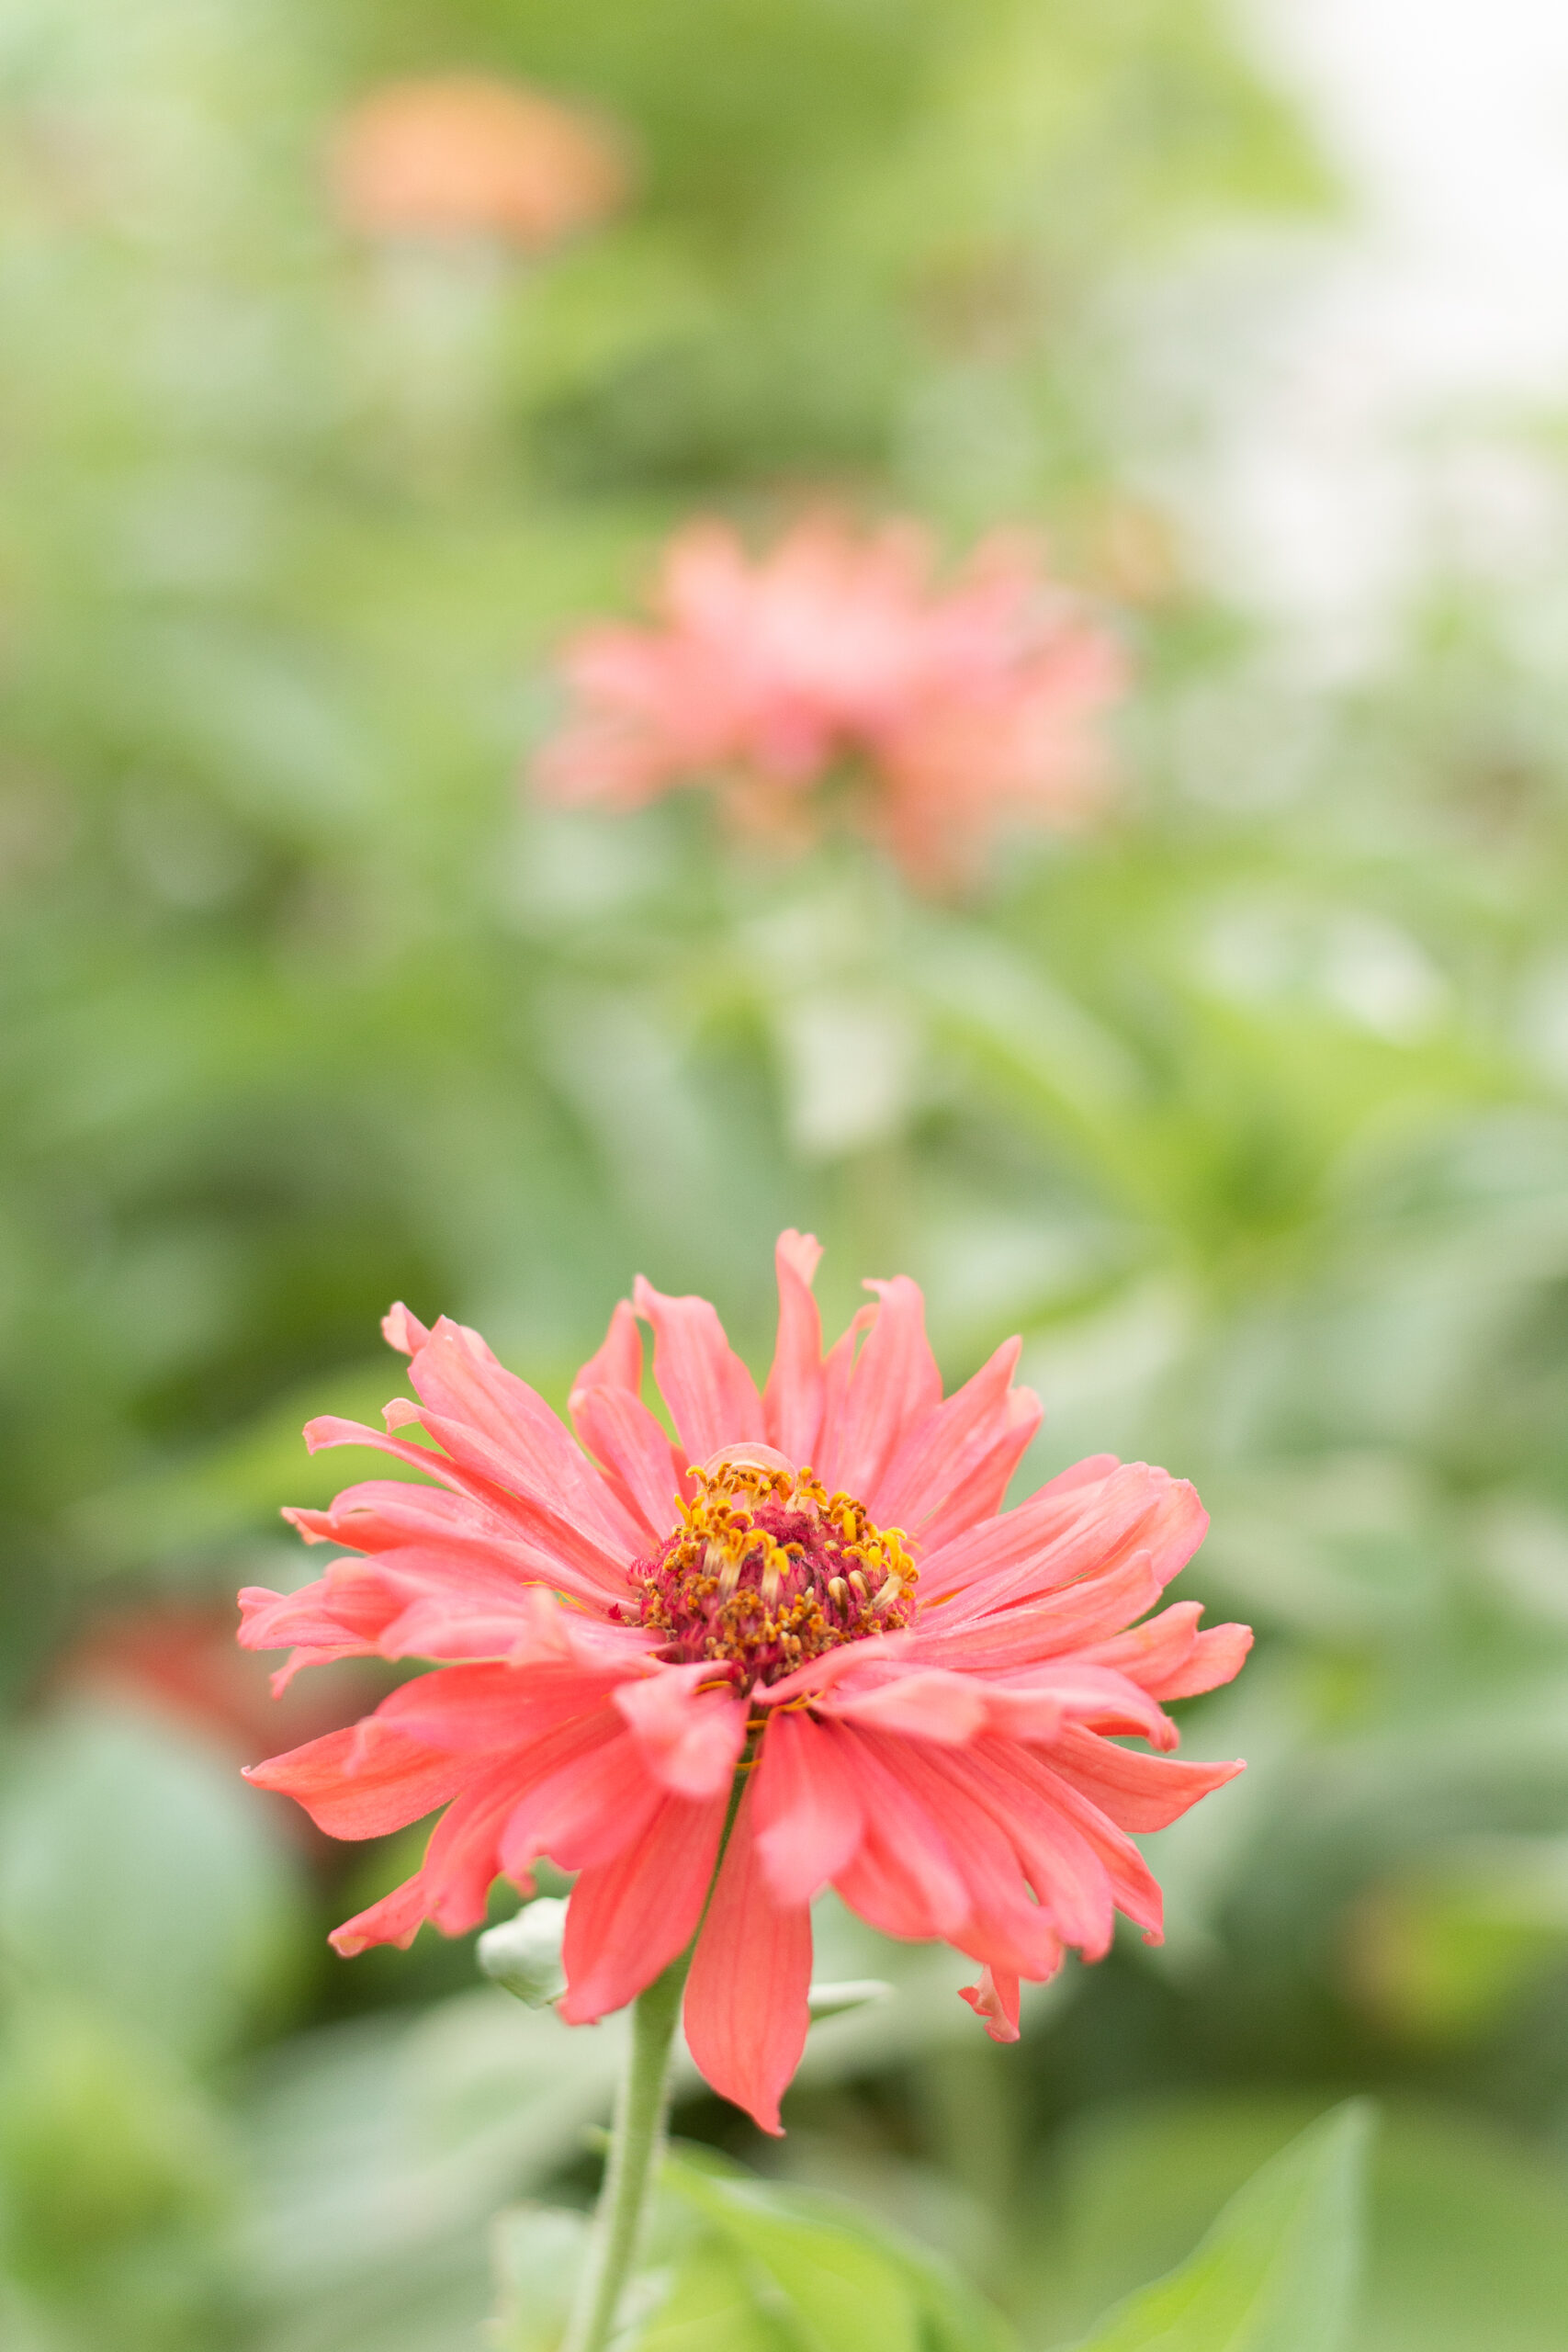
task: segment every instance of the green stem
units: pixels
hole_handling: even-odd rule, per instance
[[[594,2222],[588,2263],[562,2352],[602,2352],[611,2339],[624,2291],[636,2262],[648,2196],[664,2144],[671,2055],[692,1954],[689,1950],[668,1966],[638,1998],[632,2008],[630,2050],[615,2109],[609,2156]]]
[[[714,1894],[755,1753],[758,1735],[752,1732],[732,1781],[726,1817],[698,1928],[690,1945],[646,1989],[632,2007],[630,2048],[613,2120],[609,2155],[593,2223],[589,2256],[570,2326],[559,2352],[604,2352],[613,2335],[626,2288],[636,2264],[648,2198],[662,2156],[666,2134],[671,2050],[682,2010],[684,1985]]]

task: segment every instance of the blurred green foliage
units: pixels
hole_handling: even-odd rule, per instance
[[[714,1295],[754,1362],[767,1350],[771,1238],[790,1221],[823,1234],[828,1311],[847,1313],[862,1272],[916,1272],[954,1379],[1018,1328],[1049,1419],[1026,1478],[1107,1447],[1194,1476],[1215,1518],[1192,1590],[1261,1629],[1247,1679],[1189,1713],[1193,1752],[1247,1754],[1247,1779],[1158,1841],[1171,1932],[1052,1987],[1010,2052],[977,2040],[947,1955],[890,1951],[829,1908],[822,1973],[891,1978],[896,2000],[815,2028],[782,2147],[764,2153],[688,2084],[683,2126],[772,2169],[782,2199],[853,2196],[979,2280],[1043,2352],[1187,2257],[1246,2176],[1353,2086],[1391,2102],[1372,2174],[1366,2352],[1545,2352],[1561,2341],[1568,2120],[1568,716],[1551,611],[1434,582],[1380,672],[1329,692],[1196,583],[1145,489],[1147,315],[1203,234],[1332,200],[1301,135],[1201,0],[530,1],[10,0],[0,15],[0,1378],[8,1438],[0,1562],[7,1727],[0,1778],[0,2325],[25,2352],[456,2352],[483,2317],[488,2218],[518,2196],[587,2194],[581,2133],[606,2108],[616,2030],[577,2036],[476,1988],[465,1948],[327,1963],[320,1937],[394,1861],[297,1844],[232,1766],[289,1737],[212,1667],[152,1677],[126,1628],[304,1572],[273,1515],[339,1483],[297,1442],[310,1411],[370,1413],[399,1383],[374,1334],[389,1298],[463,1316],[558,1401],[634,1270]],[[737,854],[693,805],[612,823],[543,813],[514,785],[553,711],[547,652],[578,616],[629,602],[666,527],[704,504],[761,527],[818,493],[924,513],[954,546],[998,519],[1044,522],[1071,570],[1122,602],[1143,682],[1125,727],[1122,809],[1094,839],[1019,850],[972,904],[913,905],[871,857],[840,849],[783,870]],[[338,111],[384,76],[458,66],[521,74],[615,115],[640,154],[639,195],[621,219],[542,259],[358,240],[333,220],[321,161]],[[734,2265],[707,2251],[710,2320]]]

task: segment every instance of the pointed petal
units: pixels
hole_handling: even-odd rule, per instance
[[[1043,1408],[1035,1391],[1021,1387],[1010,1390],[1007,1402],[1007,1427],[963,1479],[943,1498],[923,1529],[923,1541],[931,1552],[953,1542],[960,1535],[998,1512],[1015,1471],[1042,1424]]]
[[[404,1596],[373,1565],[345,1558],[333,1563],[322,1577],[293,1593],[280,1594],[265,1588],[246,1587],[238,1594],[242,1621],[235,1638],[243,1648],[259,1650],[299,1647],[313,1653],[312,1662],[374,1652],[384,1629],[405,1606]]]
[[[411,1363],[410,1376],[422,1406],[416,1416],[454,1458],[501,1487],[542,1503],[577,1524],[614,1555],[624,1558],[630,1532],[623,1510],[552,1409],[529,1385],[501,1365],[478,1333],[442,1317]]]
[[[1195,1802],[1236,1776],[1245,1767],[1241,1760],[1213,1763],[1187,1762],[1124,1748],[1080,1726],[1068,1725],[1050,1748],[1048,1760],[1053,1771],[1125,1832],[1139,1833],[1161,1829],[1187,1811]]]
[[[1251,1649],[1254,1638],[1251,1627],[1229,1622],[1199,1633],[1187,1668],[1150,1694],[1161,1700],[1174,1700],[1203,1693],[1228,1683],[1238,1673]]]
[[[1084,1662],[1113,1668],[1139,1683],[1155,1699],[1164,1701],[1199,1694],[1230,1681],[1240,1669],[1252,1645],[1252,1629],[1237,1624],[1224,1624],[1200,1632],[1201,1603],[1186,1602],[1173,1605],[1154,1617],[1080,1653]]]
[[[395,1303],[382,1321],[382,1333],[389,1345],[405,1355],[412,1355],[427,1342],[430,1335],[427,1329],[400,1301]]]
[[[1043,1596],[1090,1574],[1102,1572],[1134,1551],[1145,1551],[1161,1589],[1169,1581],[1201,1539],[1208,1522],[1192,1487],[1145,1464],[1123,1464],[1100,1481],[1045,1490],[1013,1510],[1001,1513],[939,1550],[932,1546],[922,1565],[922,1589],[928,1607],[947,1606],[963,1595],[964,1613]]]
[[[768,1440],[797,1467],[813,1463],[822,1423],[824,1387],[820,1317],[810,1286],[822,1250],[814,1235],[803,1235],[792,1228],[780,1235],[775,1254],[779,1303],[779,1320],[775,1353],[762,1397]]]
[[[981,1609],[983,1588],[969,1594],[967,1612],[962,1603],[917,1623],[914,1650],[925,1661],[959,1664],[972,1669],[1022,1666],[1111,1638],[1158,1600],[1162,1589],[1148,1555],[1140,1549],[1061,1589],[990,1610]]]
[[[689,1944],[699,1924],[712,1878],[728,1804],[728,1792],[702,1803],[667,1796],[645,1835],[605,1866],[583,1870],[570,1895],[562,1955],[570,1989],[558,2007],[566,2023],[588,2023],[634,1999]]]
[[[307,1423],[305,1435],[311,1453],[336,1445],[361,1445],[391,1454],[488,1510],[519,1546],[529,1573],[552,1588],[567,1592],[600,1609],[626,1594],[626,1567],[636,1550],[635,1525],[628,1521],[629,1539],[619,1551],[611,1551],[563,1514],[508,1489],[476,1470],[427,1447],[401,1442],[365,1426],[328,1415]],[[309,1522],[318,1515],[299,1512],[297,1520]]]
[[[1032,1753],[998,1740],[983,1749],[942,1758],[942,1769],[969,1792],[1009,1836],[1052,1929],[1063,1943],[1080,1949],[1088,1960],[1100,1959],[1109,1948],[1114,1927],[1116,1890],[1110,1860],[1122,1878],[1136,1873],[1133,1900],[1140,1915],[1147,1909],[1142,1896],[1153,1884],[1141,1855],[1108,1824],[1090,1818],[1092,1809],[1075,1802],[1073,1792],[1062,1791],[1060,1803],[1049,1802],[1049,1776]]]
[[[465,1934],[484,1918],[491,1887],[499,1872],[496,1833],[513,1799],[512,1769],[507,1763],[467,1788],[447,1809],[431,1835],[421,1869],[391,1894],[335,1929],[328,1939],[344,1957],[353,1957],[376,1943],[390,1942],[405,1949],[426,1918],[446,1935]]]
[[[942,1402],[942,1378],[925,1334],[922,1293],[908,1277],[899,1276],[868,1283],[879,1301],[864,1343],[853,1363],[840,1408],[825,1416],[817,1468],[825,1485],[856,1495],[879,1520],[886,1517],[879,1506],[880,1483],[907,1435]]]
[[[423,1890],[417,1873],[375,1904],[331,1931],[328,1940],[343,1958],[354,1958],[370,1947],[384,1944],[408,1950],[426,1917]]]
[[[944,1750],[873,1736],[874,1753],[933,1819],[940,1820],[968,1894],[967,1917],[951,1939],[983,1962],[1036,1979],[1054,1972],[1064,1941],[1081,1947],[1089,1957],[1100,1957],[1109,1946],[1115,1915],[1111,1879],[1099,1844],[1072,1815],[1084,1810],[1067,1792],[1065,1804],[1054,1807],[1015,1770],[1020,1752],[997,1740],[976,1751]],[[1025,1881],[1039,1899],[1031,1901]]]
[[[452,1799],[471,1773],[471,1761],[463,1756],[433,1747],[371,1715],[359,1724],[328,1735],[243,1770],[251,1784],[292,1796],[326,1834],[347,1840],[377,1837],[408,1826]]]
[[[614,1308],[606,1336],[599,1350],[581,1367],[573,1385],[577,1390],[613,1386],[640,1397],[643,1364],[642,1340],[636,1312],[629,1301],[622,1300]]]
[[[980,1371],[917,1425],[905,1439],[889,1465],[877,1494],[878,1516],[919,1535],[941,1506],[1010,1432],[1009,1400],[1012,1377],[1022,1346],[1016,1337],[999,1347]]]
[[[805,1902],[782,1906],[758,1854],[753,1830],[758,1792],[754,1781],[742,1798],[695,1953],[685,1994],[684,2028],[692,2057],[711,2086],[748,2112],[764,2132],[782,2133],[779,2101],[800,2060],[809,2020],[807,2003],[812,1955],[811,1917]]]
[[[572,1391],[569,1405],[579,1441],[600,1465],[609,1484],[635,1518],[649,1552],[661,1544],[674,1528],[685,1487],[686,1459],[638,1396],[622,1386],[579,1386]]]
[[[729,1346],[716,1309],[706,1301],[695,1296],[665,1296],[638,1275],[634,1295],[637,1311],[651,1324],[655,1336],[654,1375],[688,1457],[700,1463],[725,1445],[748,1440],[768,1442],[762,1407],[750,1372]]]
[[[973,1791],[997,1821],[1009,1828],[1032,1885],[1063,1940],[1081,1948],[1087,1959],[1098,1959],[1108,1949],[1117,1907],[1158,1939],[1162,1896],[1146,1861],[1129,1838],[1090,1802],[1051,1770],[1051,1757],[1000,1738],[961,1756],[942,1759],[945,1768]]]

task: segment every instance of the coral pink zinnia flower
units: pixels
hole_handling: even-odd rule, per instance
[[[333,143],[332,174],[340,212],[350,227],[375,236],[491,236],[535,253],[616,209],[625,198],[630,175],[624,143],[603,121],[526,86],[472,74],[391,83],[371,92],[341,119]]]
[[[591,627],[567,646],[562,663],[578,708],[537,763],[543,788],[560,799],[633,807],[681,784],[717,782],[739,820],[798,832],[805,797],[843,763],[857,768],[863,788],[860,816],[921,885],[972,873],[998,820],[1010,816],[1058,824],[1079,818],[1100,795],[1108,767],[1100,718],[1124,686],[1124,662],[1115,639],[1077,608],[1021,535],[998,533],[981,544],[953,585],[933,588],[931,546],[919,526],[896,521],[858,537],[840,517],[822,514],[798,523],[762,560],[752,562],[728,525],[698,521],[678,533],[666,550],[657,591],[658,625]]]
[[[1020,1980],[1049,1978],[1067,1946],[1103,1955],[1118,1908],[1158,1939],[1161,1893],[1128,1832],[1159,1828],[1239,1770],[1123,1747],[1126,1734],[1169,1750],[1178,1734],[1158,1702],[1213,1688],[1237,1672],[1251,1635],[1235,1624],[1200,1633],[1194,1602],[1141,1620],[1201,1539],[1207,1520],[1190,1485],[1105,1455],[1077,1464],[1009,1512],[1001,1495],[1040,1418],[1037,1399],[1010,1385],[1020,1343],[1011,1340],[945,1403],[913,1282],[885,1280],[826,1357],[811,1288],[818,1244],[791,1230],[778,1242],[778,1348],[761,1393],[707,1303],[637,1284],[570,1397],[575,1440],[536,1394],[500,1366],[476,1333],[444,1319],[428,1331],[400,1306],[386,1323],[421,1398],[387,1408],[389,1431],[421,1423],[433,1448],[333,1418],[308,1426],[310,1445],[370,1444],[441,1482],[372,1480],[292,1518],[306,1537],[353,1550],[299,1593],[244,1592],[243,1642],[298,1648],[288,1668],[359,1653],[438,1661],[358,1723],[253,1769],[252,1781],[295,1796],[332,1835],[373,1838],[446,1806],[416,1876],[335,1932],[340,1951],[411,1939],[424,1919],[455,1935],[479,1924],[498,1873],[525,1890],[540,1856],[576,1874],[565,1928],[563,2018],[587,2023],[628,2003],[697,1938],[684,2003],[688,2045],[707,2080],[771,2131],[807,2035],[812,1897],[829,1883],[873,1926],[897,1938],[948,1940],[981,1964],[968,1998],[998,2040],[1017,2038]],[[679,1440],[642,1403],[640,1316],[653,1327],[655,1375]]]

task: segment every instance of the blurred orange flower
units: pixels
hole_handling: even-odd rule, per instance
[[[835,514],[818,514],[795,524],[769,553],[754,562],[728,525],[699,520],[679,532],[666,549],[655,595],[656,625],[589,627],[567,646],[561,663],[576,708],[537,763],[540,786],[559,801],[635,807],[682,784],[716,783],[740,825],[786,835],[820,821],[811,793],[848,763],[863,787],[855,813],[919,885],[932,887],[973,874],[998,823],[1010,817],[1058,826],[1080,819],[1101,797],[1110,770],[1100,718],[1125,688],[1122,646],[1049,575],[1037,546],[1022,533],[995,533],[979,544],[952,586],[935,587],[931,538],[917,524],[897,519],[861,533]]]
[[[618,209],[627,192],[631,175],[626,144],[610,124],[525,85],[474,74],[394,82],[372,91],[340,120],[332,147],[332,178],[341,216],[352,229],[376,237],[493,237],[535,253]]]

